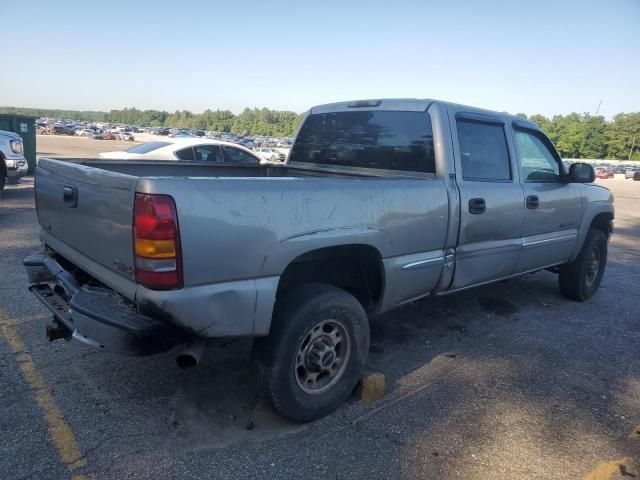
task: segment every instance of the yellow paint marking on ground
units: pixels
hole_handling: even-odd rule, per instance
[[[584,480],[610,480],[614,474],[620,472],[622,466],[623,468],[628,461],[628,459],[622,459],[618,460],[614,460],[609,462],[599,464],[591,473],[584,477]]]
[[[16,356],[23,377],[34,394],[38,405],[43,414],[46,423],[50,441],[56,449],[61,460],[71,472],[87,465],[87,463],[78,446],[73,432],[64,419],[60,410],[56,405],[50,389],[41,375],[27,350],[14,325],[8,323],[4,314],[0,310],[0,334]],[[74,475],[73,480],[88,480],[93,477]]]
[[[0,317],[0,324],[5,325],[14,326],[18,325],[32,321],[39,320],[44,320],[49,319],[52,315],[41,314],[37,314],[39,315],[35,315],[9,320],[5,320]]]

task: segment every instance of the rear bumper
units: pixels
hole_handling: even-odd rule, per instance
[[[109,289],[84,286],[80,286],[71,273],[67,271],[52,257],[44,253],[36,253],[24,259],[23,263],[28,273],[30,285],[29,289],[45,306],[53,315],[57,321],[65,325],[72,334],[72,338],[88,345],[121,354],[135,356],[151,355],[165,351],[186,340],[186,336],[173,325],[138,313],[129,302]]]

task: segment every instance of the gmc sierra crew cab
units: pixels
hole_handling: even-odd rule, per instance
[[[49,339],[72,338],[89,345],[129,355],[150,354],[180,346],[179,365],[194,366],[208,338],[252,336],[261,390],[272,406],[284,416],[306,422],[331,412],[349,396],[362,374],[369,350],[369,317],[429,295],[445,295],[545,268],[558,274],[561,293],[572,300],[585,301],[598,289],[605,267],[614,214],[612,194],[594,183],[594,171],[588,164],[575,163],[567,172],[554,146],[534,123],[506,114],[434,100],[390,99],[346,102],[317,106],[307,112],[284,165],[255,166],[188,162],[41,159],[35,175],[38,218],[43,249],[24,260],[32,291],[55,317],[47,328]]]

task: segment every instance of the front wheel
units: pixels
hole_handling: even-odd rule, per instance
[[[582,302],[592,297],[599,287],[604,273],[607,259],[607,250],[608,244],[606,235],[600,230],[590,229],[582,247],[576,259],[572,262],[561,266],[559,273],[559,282],[561,293],[566,297],[570,299]]]
[[[349,397],[363,373],[369,348],[369,326],[367,316],[361,304],[349,293],[333,286],[322,284],[308,284],[292,291],[283,299],[276,304],[270,335],[255,341],[254,350],[261,393],[279,414],[294,420],[304,422],[317,419],[333,411]]]

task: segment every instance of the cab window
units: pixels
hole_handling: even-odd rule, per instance
[[[522,177],[525,182],[556,182],[561,181],[563,171],[560,165],[560,161],[547,144],[548,140],[538,133],[532,131],[515,129],[516,148],[518,152]]]
[[[457,125],[463,179],[473,181],[508,181],[512,179],[509,155],[503,124],[499,124],[459,119]]]

